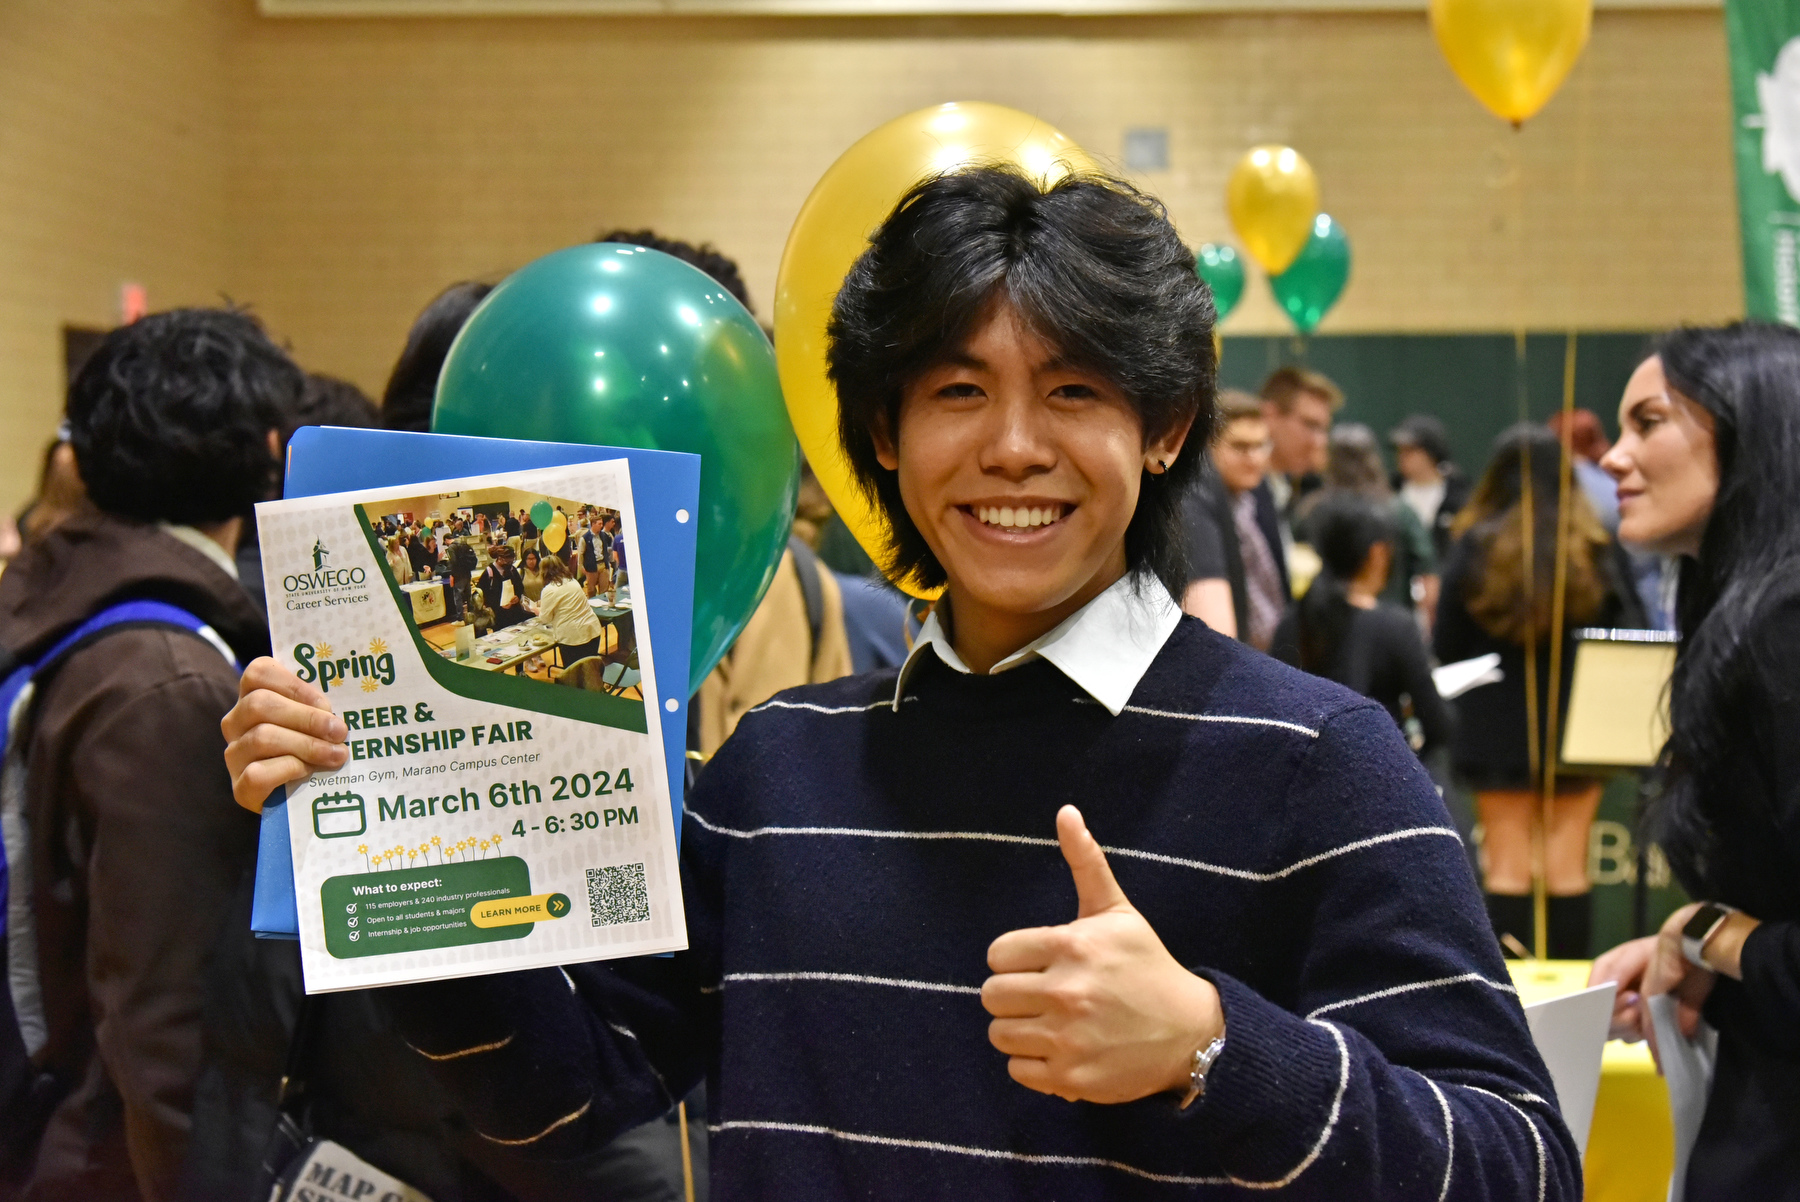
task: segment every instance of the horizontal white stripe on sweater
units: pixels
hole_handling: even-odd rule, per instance
[[[894,708],[891,698],[864,705],[838,706],[824,706],[808,702],[795,702],[776,699],[764,702],[746,711],[746,716],[773,708],[808,711],[828,715],[836,715],[868,712]],[[915,696],[908,696],[902,699],[908,701],[916,700]]]
[[[711,832],[733,838],[750,839],[775,836],[855,838],[930,841],[972,841],[1058,848],[1057,839],[992,832],[970,831],[913,831],[821,826],[767,826],[745,829],[730,828],[712,822],[690,807],[683,812]],[[1427,836],[1448,837],[1460,841],[1461,836],[1454,828],[1422,827],[1390,832],[1365,838],[1308,857],[1275,871],[1260,872],[1131,848],[1101,845],[1107,855],[1145,860],[1260,883],[1275,881],[1338,856],[1399,840]]]
[[[850,1131],[819,1125],[767,1120],[732,1120],[708,1126],[709,1132],[716,1135],[732,1131],[756,1131],[827,1136],[840,1141],[914,1150],[946,1153],[983,1159],[1050,1166],[1111,1169],[1155,1182],[1179,1185],[1220,1185],[1233,1184],[1229,1177],[1208,1177],[1162,1174],[1123,1162],[1099,1157],[1053,1154],[1036,1154]]]
[[[1321,731],[1296,723],[1274,718],[1234,715],[1197,714],[1131,705],[1125,705],[1122,711],[1141,715],[1204,723],[1235,724],[1285,729],[1313,738],[1319,738]],[[825,715],[858,714],[893,708],[891,700],[883,700],[863,705],[831,706],[775,699],[749,709],[746,714],[773,708],[808,711]],[[1098,704],[1087,698],[1077,698],[1079,704]],[[906,695],[902,701],[917,701],[916,695]]]
[[[1320,1157],[1339,1119],[1349,1076],[1349,1049],[1341,1033],[1329,1023],[1314,1023],[1332,1034],[1340,1055],[1340,1077],[1322,1133],[1304,1158],[1279,1180],[1251,1181],[1231,1176],[1196,1176],[1160,1173],[1120,1161],[1099,1157],[1061,1154],[1030,1153],[852,1131],[820,1125],[770,1120],[731,1120],[707,1126],[714,1135],[732,1131],[755,1131],[824,1136],[846,1142],[950,1154],[1016,1163],[1075,1168],[1106,1168],[1158,1183],[1189,1186],[1208,1185],[1232,1185],[1255,1190],[1285,1189]]]
[[[1238,1186],[1245,1189],[1286,1189],[1319,1158],[1337,1125],[1350,1080],[1350,1050],[1339,1030],[1327,1022],[1317,1022],[1337,1039],[1337,1092],[1318,1140],[1299,1163],[1277,1180],[1245,1180],[1238,1177],[1187,1177],[1178,1173],[1159,1173],[1131,1164],[1088,1155],[1062,1155],[1046,1152],[1009,1152],[1003,1148],[977,1148],[968,1144],[943,1143],[937,1139],[903,1139],[897,1135],[877,1135],[866,1132],[847,1132],[838,1126],[820,1126],[813,1123],[780,1123],[771,1119],[736,1119],[707,1125],[707,1130],[716,1135],[728,1132],[780,1132],[797,1135],[822,1135],[848,1143],[875,1144],[881,1148],[910,1148],[919,1152],[944,1152],[991,1161],[1009,1161],[1015,1164],[1043,1164],[1065,1168],[1107,1168],[1169,1186]]]
[[[1455,976],[1394,986],[1325,1005],[1311,1011],[1306,1017],[1311,1019],[1332,1011],[1415,991],[1464,983],[1477,983],[1501,992],[1516,994],[1516,989],[1512,984],[1491,980],[1476,971]]]
[[[1321,731],[1295,723],[1279,719],[1233,715],[1192,714],[1183,712],[1168,711],[1126,704],[1123,711],[1142,715],[1205,723],[1239,724],[1287,729],[1317,739]]]
[[[726,974],[720,984],[767,982],[789,982],[800,981],[857,984],[929,992],[980,995],[982,989],[974,986],[833,972],[809,971],[792,972],[742,972]]]

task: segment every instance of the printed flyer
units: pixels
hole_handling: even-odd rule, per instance
[[[341,770],[289,786],[287,804],[306,989],[309,993],[446,978],[682,949],[686,936],[648,624],[655,583],[641,579],[628,463],[617,460],[260,504],[257,514],[275,656],[323,691],[349,727],[349,760]]]

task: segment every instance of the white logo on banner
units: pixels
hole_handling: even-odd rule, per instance
[[[1800,204],[1800,37],[1788,40],[1776,58],[1773,74],[1759,73],[1756,82],[1763,132],[1763,167],[1766,172],[1779,173],[1790,198]]]

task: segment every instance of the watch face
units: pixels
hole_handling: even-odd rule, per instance
[[[1707,904],[1700,907],[1683,928],[1683,937],[1701,941],[1728,912],[1721,907],[1711,904]]]

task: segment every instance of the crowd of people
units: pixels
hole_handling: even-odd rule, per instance
[[[946,594],[922,614],[848,554],[814,485],[762,606],[689,710],[694,763],[682,853],[691,950],[672,957],[303,998],[296,947],[249,933],[257,810],[282,783],[342,763],[344,728],[322,696],[268,658],[252,504],[279,495],[283,444],[305,423],[424,429],[438,366],[487,286],[456,283],[419,315],[378,408],[349,384],[306,374],[242,311],[155,313],[112,333],[80,371],[0,594],[0,642],[34,688],[9,729],[4,796],[9,988],[0,998],[0,1199],[270,1198],[282,1129],[335,1140],[436,1201],[680,1198],[683,1154],[731,1198],[1138,1196],[1146,1189],[1289,1188],[1303,1197],[1575,1198],[1581,1167],[1501,963],[1532,944],[1533,829],[1550,735],[1526,682],[1567,695],[1577,626],[1679,628],[1673,733],[1652,828],[1696,902],[1594,969],[1619,984],[1615,1033],[1652,1039],[1647,998],[1667,992],[1722,1031],[1719,1078],[1695,1163],[1730,1188],[1689,1197],[1786,1197],[1799,1176],[1800,1004],[1794,593],[1800,525],[1789,511],[1800,460],[1800,334],[1762,325],[1676,332],[1659,341],[1626,389],[1616,447],[1593,414],[1506,430],[1473,481],[1455,465],[1442,421],[1415,414],[1387,434],[1336,419],[1347,397],[1318,372],[1282,367],[1254,394],[1216,387],[1212,302],[1160,208],[1122,182],[1081,176],[1045,189],[1003,169],[974,168],[919,185],[875,235],[839,294],[828,335],[846,456],[893,531],[883,564]],[[441,580],[450,615],[499,629],[538,614],[572,660],[598,648],[590,599],[629,587],[630,559],[616,514],[579,506],[553,549],[527,510],[381,518],[377,532],[396,583]],[[1600,782],[1555,776],[1543,845],[1552,956],[1591,955],[1586,844]],[[1479,886],[1453,833],[1432,776],[1473,792],[1481,824]],[[694,261],[749,304],[729,259],[646,232],[608,233]],[[1431,667],[1496,654],[1500,679],[1444,700]],[[696,1122],[688,1145],[671,1107],[685,1097]]]
[[[1598,418],[1589,410],[1572,411],[1572,488],[1564,489],[1561,423],[1516,425],[1499,436],[1488,465],[1473,486],[1451,458],[1449,434],[1437,416],[1410,415],[1387,435],[1395,466],[1387,468],[1376,434],[1365,424],[1333,421],[1346,398],[1336,384],[1319,373],[1289,366],[1270,375],[1259,396],[1223,389],[1206,471],[1185,505],[1189,558],[1183,608],[1214,627],[1305,671],[1327,677],[1383,703],[1443,785],[1472,791],[1490,917],[1508,953],[1529,956],[1534,948],[1532,828],[1541,800],[1541,758],[1557,755],[1548,724],[1553,712],[1567,713],[1577,629],[1666,628],[1668,557],[1629,550],[1618,539],[1618,481],[1598,464],[1610,449]],[[1550,900],[1548,952],[1555,959],[1592,955],[1588,840],[1604,782],[1565,773],[1556,778],[1547,833],[1546,875]],[[1498,655],[1500,678],[1446,700],[1437,691],[1431,667]],[[1544,694],[1535,737],[1527,731],[1532,672]],[[1559,662],[1560,707],[1549,704],[1551,661]]]

